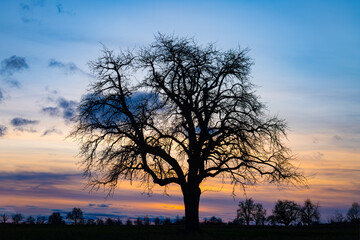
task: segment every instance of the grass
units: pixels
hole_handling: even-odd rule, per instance
[[[119,239],[124,240],[128,239],[143,240],[150,239],[163,240],[167,239],[174,240],[192,239],[201,240],[220,240],[224,239],[229,240],[278,240],[287,239],[296,240],[300,239],[313,240],[360,240],[360,225],[322,225],[310,227],[272,227],[268,226],[260,227],[250,226],[252,227],[228,226],[202,226],[202,233],[188,234],[183,231],[183,226],[144,226],[140,227],[134,226],[67,226],[41,225],[0,225],[0,239],[23,240],[58,240],[75,240],[110,239],[114,240]]]

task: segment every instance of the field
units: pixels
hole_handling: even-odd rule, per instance
[[[166,239],[175,240],[179,239],[214,240],[220,240],[224,239],[229,240],[275,240],[288,239],[295,240],[299,239],[314,240],[360,240],[360,225],[322,225],[311,227],[269,227],[271,226],[257,227],[223,226],[202,226],[202,233],[190,234],[186,234],[183,230],[183,226],[144,226],[140,227],[132,226],[65,226],[43,225],[0,225],[0,239],[13,240],[46,240],[53,239],[64,240],[119,239],[151,239],[162,240]]]

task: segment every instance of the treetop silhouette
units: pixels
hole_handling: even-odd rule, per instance
[[[157,34],[153,43],[136,51],[122,51],[118,55],[104,47],[101,57],[90,63],[90,67],[97,78],[91,85],[81,101],[75,121],[76,125],[71,134],[81,144],[80,153],[83,158],[84,174],[89,177],[89,183],[96,187],[104,185],[114,189],[120,180],[138,180],[146,183],[150,190],[154,183],[163,186],[174,184],[180,185],[184,198],[186,225],[187,230],[197,230],[199,226],[199,203],[201,192],[200,185],[206,177],[228,177],[234,185],[256,184],[260,179],[276,183],[286,183],[304,180],[291,163],[291,153],[283,142],[286,132],[286,123],[282,120],[268,115],[264,104],[260,102],[249,77],[252,61],[248,56],[248,49],[240,49],[224,51],[217,50],[212,43],[204,47],[199,45],[192,39]]]

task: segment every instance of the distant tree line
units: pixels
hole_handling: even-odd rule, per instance
[[[232,222],[226,224],[239,225],[275,225],[290,226],[301,225],[308,226],[320,223],[320,218],[319,203],[313,203],[310,199],[306,199],[302,205],[290,200],[278,200],[272,210],[272,214],[268,216],[266,210],[261,203],[255,203],[252,198],[246,198],[245,200],[238,203],[237,216]],[[120,226],[118,225],[135,226],[146,226],[153,225],[157,226],[164,225],[185,225],[185,216],[180,217],[178,216],[174,219],[157,217],[152,219],[147,215],[131,220],[129,217],[124,224],[120,218],[109,218],[85,219],[83,211],[79,208],[73,208],[71,212],[67,213],[66,219],[75,225]],[[35,217],[29,215],[26,219],[22,214],[17,213],[10,216],[4,213],[0,216],[0,224],[43,224],[62,225],[67,224],[59,212],[53,212],[49,217],[41,216]],[[354,202],[348,210],[346,216],[338,211],[328,217],[328,223],[332,224],[337,223],[360,223],[360,206],[358,202]],[[213,216],[209,218],[205,218],[201,224],[206,225],[220,225],[225,224],[222,219]]]
[[[275,205],[271,215],[267,216],[267,211],[263,207],[261,203],[255,203],[252,198],[248,198],[241,202],[240,200],[237,211],[237,216],[233,222],[233,224],[246,225],[263,225],[267,224],[272,225],[284,225],[282,226],[298,225],[311,226],[309,225],[319,224],[320,218],[319,203],[313,203],[310,199],[306,199],[302,205],[290,200],[278,200]],[[328,222],[331,223],[343,223],[347,222],[352,223],[360,223],[360,205],[355,201],[348,210],[346,217],[339,212],[335,212],[335,215],[329,217]]]

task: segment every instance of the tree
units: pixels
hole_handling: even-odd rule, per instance
[[[265,223],[266,217],[266,213],[267,213],[266,209],[263,208],[262,204],[258,203],[255,205],[255,209],[253,217],[255,222],[255,225],[264,225]]]
[[[349,209],[347,213],[347,218],[349,222],[351,222],[355,223],[360,222],[360,207],[359,203],[356,202],[355,201]]]
[[[27,223],[30,224],[35,224],[35,218],[31,216],[29,216],[26,220]]]
[[[59,214],[61,213],[55,212],[54,212],[49,216],[48,223],[49,224],[57,225],[61,224],[64,224],[63,217]]]
[[[199,230],[199,204],[201,192],[200,185],[206,178],[219,177],[229,177],[233,185],[255,184],[261,179],[271,182],[284,183],[304,180],[290,162],[291,158],[290,151],[283,142],[286,132],[286,123],[279,118],[268,116],[265,105],[259,101],[249,77],[252,60],[247,56],[248,50],[244,49],[219,51],[211,44],[205,47],[198,46],[193,39],[180,38],[158,34],[154,43],[135,52],[122,52],[117,55],[105,48],[101,57],[90,63],[91,69],[97,78],[83,97],[74,120],[75,126],[70,135],[80,142],[80,154],[83,159],[84,172],[93,187],[108,186],[113,190],[120,180],[138,180],[146,184],[149,190],[155,184],[162,186],[177,184],[182,191],[185,208],[186,230],[193,231]],[[145,74],[141,81],[134,78]]]
[[[293,201],[286,200],[282,201],[283,200],[278,200],[276,203],[274,208],[272,212],[273,214],[270,219],[273,223],[284,224],[285,226],[289,226],[292,223],[297,221],[299,216],[300,206],[296,203]]]
[[[46,217],[44,216],[37,216],[36,223],[37,224],[44,224],[46,220]]]
[[[301,207],[300,212],[300,216],[301,222],[305,225],[309,226],[315,223],[318,223],[320,219],[319,204],[318,202],[316,205],[312,203],[310,199],[308,199],[304,201],[304,206]]]
[[[130,220],[132,219],[127,219],[126,224],[128,226],[132,226],[133,224],[134,223]]]
[[[159,217],[156,217],[154,221],[154,223],[156,226],[160,225],[161,221]]]
[[[5,224],[9,218],[9,216],[4,213],[4,214],[0,216],[1,222],[1,223]]]
[[[253,199],[251,198],[246,198],[245,201],[240,201],[238,206],[239,206],[238,210],[237,211],[237,218],[236,222],[239,223],[244,223],[248,226],[249,226],[251,221],[255,221],[256,226],[257,225],[263,225],[265,221],[266,217],[266,211],[260,203],[254,203]]]
[[[76,225],[85,218],[83,218],[83,213],[81,209],[79,208],[73,208],[71,212],[68,213],[66,219],[68,219],[73,220],[75,225]]]
[[[24,218],[22,214],[17,213],[17,214],[12,215],[12,219],[14,224],[19,224],[22,219]]]
[[[254,220],[254,216],[255,204],[251,197],[250,199],[245,199],[245,201],[243,201],[239,202],[239,207],[237,211],[237,217],[239,222],[244,222],[248,227],[250,224],[250,222]]]

